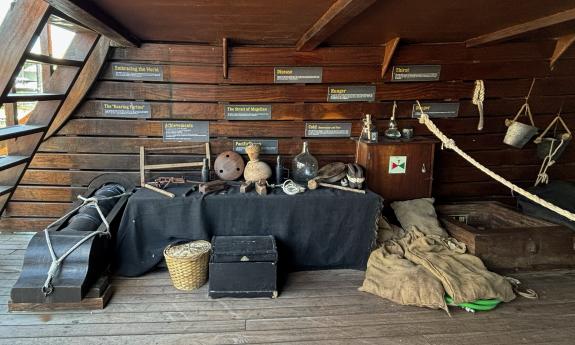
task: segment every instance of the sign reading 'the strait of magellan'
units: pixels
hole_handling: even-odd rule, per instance
[[[261,154],[278,154],[278,139],[242,139],[240,140],[233,140],[233,150],[240,154],[244,154],[246,153],[245,149],[248,145],[253,144],[261,144]]]
[[[163,81],[163,66],[156,65],[142,64],[116,63],[112,63],[111,67],[112,71],[112,76],[114,79],[129,80],[156,81]]]
[[[209,121],[179,121],[177,122],[165,122],[163,125],[163,141],[170,142],[181,142],[185,141],[198,142],[209,142]]]
[[[376,86],[372,85],[349,85],[347,86],[330,86],[328,89],[327,102],[371,102],[375,101]]]
[[[145,102],[116,101],[106,101],[101,103],[103,115],[107,117],[117,117],[140,118],[151,118],[151,107],[149,103]]]
[[[351,129],[352,125],[348,122],[306,122],[305,127],[305,137],[351,137]]]
[[[441,65],[399,65],[393,67],[392,72],[392,76],[391,81],[396,82],[411,82],[434,81],[438,81],[440,76],[441,69]]]
[[[224,107],[225,118],[229,120],[271,120],[271,105],[245,104],[225,104]]]
[[[460,104],[459,102],[448,102],[446,103],[421,103],[421,106],[424,112],[429,115],[430,118],[448,118],[457,117],[458,115]],[[417,104],[413,104],[412,113],[412,118],[418,118],[421,116],[421,112]]]
[[[322,67],[274,67],[274,83],[322,83],[322,75],[323,71]]]

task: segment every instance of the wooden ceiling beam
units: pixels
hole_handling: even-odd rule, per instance
[[[342,27],[352,19],[376,2],[376,0],[336,0],[336,2],[313,24],[311,28],[306,31],[296,44],[296,51],[310,51],[314,49],[322,43],[326,39]]]
[[[400,40],[399,36],[394,38],[386,42],[385,47],[384,57],[382,65],[381,78],[383,79],[390,65],[391,61],[392,58],[396,50]]]
[[[539,18],[523,23],[515,25],[493,32],[475,37],[470,39],[465,42],[467,47],[474,47],[496,42],[507,40],[523,34],[548,27],[566,22],[575,20],[575,8],[564,11],[547,16]]]
[[[552,69],[554,68],[555,64],[558,60],[568,49],[575,41],[575,34],[569,34],[558,38],[554,51],[550,60],[550,68]]]
[[[100,9],[91,2],[78,0],[45,0],[54,8],[63,14],[108,38],[120,45],[124,47],[139,47],[141,43],[139,39],[118,22]]]

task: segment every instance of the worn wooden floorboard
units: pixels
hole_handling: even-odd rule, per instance
[[[172,288],[168,272],[159,270],[138,278],[115,277],[113,281],[115,294],[105,310],[93,311],[9,313],[7,307],[10,289],[18,277],[27,244],[31,234],[0,234],[0,344],[20,345],[63,344],[182,344],[328,344],[439,345],[544,344],[548,345],[573,344],[575,319],[575,270],[563,270],[539,272],[524,272],[509,274],[521,280],[526,286],[536,289],[542,298],[536,301],[519,298],[488,313],[472,314],[453,308],[451,317],[442,311],[402,306],[356,290],[363,280],[363,272],[351,270],[300,272],[289,275],[279,299],[210,299],[207,295],[207,285],[193,292],[182,292]]]

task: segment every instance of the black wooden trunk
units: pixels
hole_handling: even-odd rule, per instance
[[[212,240],[213,251],[209,266],[209,295],[214,298],[225,297],[270,297],[275,298],[277,294],[277,266],[278,256],[274,236],[214,236]]]

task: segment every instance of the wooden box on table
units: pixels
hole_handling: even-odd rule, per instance
[[[440,219],[451,236],[467,244],[468,252],[481,258],[487,267],[494,270],[543,269],[546,268],[575,267],[575,232],[563,226],[555,224],[520,213],[510,207],[497,202],[470,202],[463,203],[440,205],[436,207]]]
[[[209,265],[209,296],[214,298],[225,297],[277,297],[277,268],[278,254],[274,236],[214,236],[212,240],[213,251]]]

